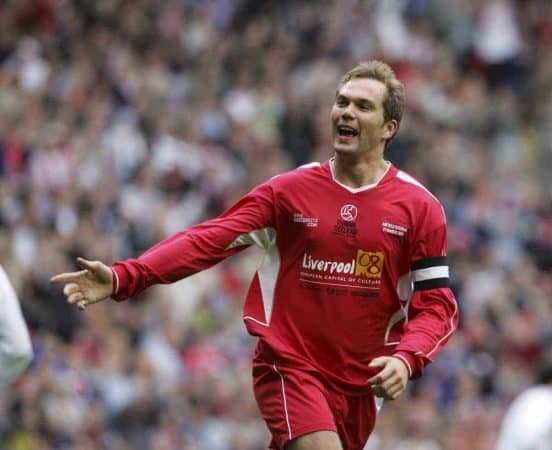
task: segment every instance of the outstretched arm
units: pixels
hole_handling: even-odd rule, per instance
[[[262,245],[263,236],[271,234],[267,231],[274,223],[272,192],[270,185],[265,183],[252,191],[219,217],[182,231],[160,242],[144,252],[139,258],[116,262],[110,267],[98,261],[89,261],[79,258],[77,262],[82,271],[59,274],[51,278],[51,282],[65,284],[63,292],[69,304],[76,304],[81,310],[90,304],[96,303],[111,297],[119,302],[139,293],[153,284],[164,284],[174,282],[212,266],[227,257],[252,244]]]
[[[33,353],[30,338],[26,325],[22,316],[20,306],[15,292],[3,269],[0,266],[0,387],[6,386],[13,381],[26,369],[33,357]]]

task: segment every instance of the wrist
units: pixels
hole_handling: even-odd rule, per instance
[[[113,291],[111,295],[112,299],[118,302],[124,301],[128,298],[127,291],[128,286],[129,282],[129,277],[123,266],[119,263],[115,262],[111,267],[113,283]]]
[[[409,379],[411,378],[414,372],[415,365],[415,361],[413,357],[409,354],[405,352],[397,352],[392,355],[392,356],[402,362],[405,367],[406,367]]]
[[[113,267],[111,267],[112,281],[112,291],[110,296],[114,296],[117,295],[119,288],[119,278],[117,274],[117,273]]]

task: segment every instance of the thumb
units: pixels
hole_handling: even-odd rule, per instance
[[[387,363],[387,357],[378,357],[374,359],[368,364],[368,367],[384,367]]]
[[[77,265],[91,275],[98,281],[103,284],[108,283],[113,283],[112,273],[110,268],[100,261],[90,261],[85,259],[81,257],[77,257]]]
[[[85,259],[81,257],[77,257],[77,264],[81,269],[85,269],[91,272],[95,272],[96,267],[94,263],[94,262]]]

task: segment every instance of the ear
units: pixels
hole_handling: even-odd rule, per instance
[[[397,121],[398,120],[392,119],[383,124],[384,130],[382,138],[387,139],[387,140],[393,137],[396,133],[398,129],[399,125]]]

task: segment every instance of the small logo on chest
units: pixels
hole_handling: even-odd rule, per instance
[[[318,218],[305,217],[302,213],[295,213],[293,216],[293,220],[294,222],[303,224],[307,227],[317,227],[318,225]]]
[[[339,218],[334,226],[334,233],[340,235],[351,238],[356,238],[358,231],[356,221],[358,214],[358,208],[354,205],[350,204],[346,204],[341,207],[339,214]]]
[[[383,221],[385,222],[382,222],[382,231],[389,234],[395,235],[401,237],[405,235],[408,231],[409,230],[405,227],[400,225],[393,224],[388,222]]]
[[[356,206],[351,204],[347,204],[342,207],[340,211],[340,215],[342,219],[348,222],[354,222],[356,219],[358,214],[358,210]]]

